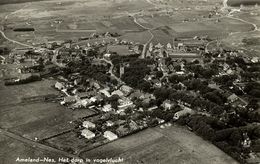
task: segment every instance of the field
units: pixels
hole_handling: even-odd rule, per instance
[[[38,158],[38,157],[42,158],[46,157],[53,158],[57,160],[58,157],[63,157],[65,156],[61,154],[56,152],[41,149],[37,147],[33,147],[33,145],[28,145],[28,144],[10,137],[3,135],[5,134],[0,133],[0,145],[1,143],[0,152],[0,163],[3,164],[16,164],[18,163],[14,161],[19,157],[20,158],[27,158],[29,157],[34,158]]]
[[[145,130],[136,134],[118,140],[90,151],[80,154],[84,158],[113,158],[119,157],[124,158],[124,163],[166,163],[172,163],[174,160],[174,163],[197,164],[197,163],[206,164],[210,163],[215,164],[233,164],[238,163],[231,158],[220,150],[211,144],[197,136],[193,133],[188,131],[187,130],[177,126],[172,126],[165,129],[161,129],[158,127],[150,129]]]
[[[123,56],[132,54],[134,54],[130,52],[128,48],[128,46],[124,45],[117,45],[113,46],[107,46],[107,50],[109,50],[111,52],[116,52],[118,54]]]
[[[20,103],[22,98],[38,96],[42,96],[50,94],[58,94],[58,91],[57,91],[51,87],[51,86],[55,84],[55,81],[53,80],[43,80],[41,81],[35,82],[24,85],[6,86],[5,87],[2,81],[0,84],[0,91],[1,95],[6,95],[0,97],[0,106]],[[11,74],[18,74],[15,72]]]
[[[131,32],[127,33],[124,35],[120,37],[122,39],[127,41],[131,41],[143,44],[147,42],[151,37],[150,33],[147,31],[143,31],[145,32]]]

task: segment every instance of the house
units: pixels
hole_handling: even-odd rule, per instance
[[[162,105],[164,109],[168,110],[172,108],[174,105],[174,103],[169,100],[165,100]]]
[[[232,102],[236,102],[234,101],[238,100],[238,96],[235,94],[230,95],[227,99],[228,101],[232,103]]]
[[[62,83],[58,82],[55,83],[55,88],[58,88],[56,89],[61,90],[65,88],[65,87]]]
[[[119,90],[116,90],[112,92],[111,95],[118,95],[119,97],[123,97],[124,95],[124,93],[123,92]]]
[[[114,125],[114,122],[113,122],[109,120],[107,121],[106,122],[106,126],[110,127]]]
[[[131,131],[135,131],[139,129],[139,127],[136,122],[135,123],[132,119],[130,123],[129,122],[129,126],[131,130]]]
[[[91,103],[89,99],[84,99],[80,101],[81,105],[85,107],[89,105]]]
[[[96,89],[100,89],[101,88],[99,84],[97,82],[91,81],[90,82],[90,86],[96,88]]]
[[[88,129],[91,128],[95,128],[96,127],[95,124],[89,121],[84,121],[82,125],[84,125],[82,126]]]
[[[169,43],[167,43],[166,47],[169,51],[170,50],[172,49],[172,45]]]
[[[97,100],[97,98],[96,97],[92,97],[88,100],[90,100],[90,102],[96,102]]]
[[[121,109],[125,109],[133,105],[133,102],[131,100],[127,99],[119,99],[118,101],[119,103],[118,108]]]
[[[102,111],[107,112],[112,111],[112,107],[111,104],[106,104],[108,105],[104,105],[102,109]]]
[[[89,93],[87,92],[81,92],[77,94],[77,97],[80,99],[88,98],[89,97]]]
[[[107,97],[111,97],[111,96],[107,89],[101,89],[103,90],[99,90],[99,92]]]
[[[159,106],[154,106],[149,108],[148,107],[148,111],[152,111],[159,108],[157,107]]]
[[[127,95],[131,93],[133,90],[132,88],[126,85],[122,85],[120,88],[120,89],[123,93]]]
[[[158,88],[162,87],[162,84],[160,80],[156,79],[152,80],[152,81],[154,85],[154,87]]]
[[[179,75],[184,75],[185,74],[184,71],[177,71],[176,74]]]
[[[195,112],[190,108],[184,106],[183,108],[184,109],[175,113],[173,119],[178,120],[180,117],[185,116],[189,114],[194,114]]]
[[[106,58],[110,58],[111,54],[110,53],[106,53],[106,55],[105,53],[103,57]]]
[[[158,123],[161,124],[165,123],[165,120],[158,118],[157,119]]]
[[[258,63],[260,61],[259,57],[253,57],[251,60],[252,63]]]
[[[76,102],[76,98],[73,96],[66,96],[68,97],[64,97],[64,99],[61,103],[62,105],[67,104],[71,104]]]
[[[117,135],[110,131],[105,131],[103,136],[109,140],[112,141],[117,139],[119,137]]]
[[[81,135],[88,139],[91,139],[95,137],[95,133],[94,133],[87,129],[85,129],[81,131]]]
[[[139,98],[142,97],[143,93],[139,90],[138,90],[134,92],[129,95],[129,98],[131,99],[135,98]]]
[[[215,83],[212,83],[208,84],[208,86],[209,88],[219,90],[217,91],[223,92],[223,91],[220,87],[220,85],[218,85]]]

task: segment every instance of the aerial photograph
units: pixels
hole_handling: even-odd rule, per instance
[[[0,0],[0,164],[203,164],[260,164],[260,0]]]

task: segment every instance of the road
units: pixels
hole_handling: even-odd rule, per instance
[[[133,19],[135,24],[136,24],[145,30],[147,30],[151,36],[149,40],[142,46],[144,46],[143,49],[142,53],[140,58],[145,58],[146,54],[147,45],[153,40],[154,36],[152,32],[152,30],[155,28],[150,28],[145,26],[138,22],[136,17],[134,16],[139,13],[134,13],[130,14],[130,13],[126,11],[128,15],[132,17]],[[148,2],[152,3],[151,1]]]
[[[119,83],[124,84],[124,82],[119,78],[115,75],[114,75],[113,71],[114,65],[111,61],[107,61],[109,60],[102,58],[104,59],[99,59],[102,61],[104,61],[110,64],[111,66],[109,72],[111,75],[111,77],[115,78]]]
[[[23,46],[30,48],[36,48],[34,46],[27,44],[22,43],[18,41],[16,41],[12,39],[8,38],[2,30],[0,30],[1,35],[5,38],[3,39],[5,39],[13,43]]]
[[[59,67],[63,68],[66,67],[62,64],[57,62],[57,57],[59,54],[59,50],[63,48],[64,47],[60,47],[56,49],[53,51],[54,54],[52,58],[52,63]]]

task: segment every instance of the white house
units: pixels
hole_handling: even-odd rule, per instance
[[[123,97],[124,95],[124,93],[123,92],[119,90],[116,90],[112,92],[112,95],[118,95],[119,97]]]
[[[175,113],[173,118],[176,120],[178,120],[181,116],[185,116],[189,114],[194,114],[195,113],[191,108],[185,107],[184,108],[184,109],[180,111]]]
[[[111,104],[106,104],[108,105],[104,105],[102,109],[102,111],[107,112],[111,111],[112,109],[112,108]]]
[[[95,134],[89,130],[87,129],[85,129],[81,131],[81,135],[88,139],[91,139],[95,137]]]
[[[89,121],[84,121],[82,125],[84,125],[82,126],[88,129],[91,128],[95,128],[96,127],[95,124]]]
[[[110,121],[106,121],[106,125],[109,127],[113,126],[114,124],[114,122],[113,122],[109,120]]]
[[[56,82],[55,84],[55,88],[58,88],[56,89],[61,90],[65,88],[63,84],[59,82]]]
[[[126,85],[122,85],[120,89],[120,90],[126,94],[127,94],[131,93],[133,89],[130,87]]]
[[[119,137],[117,135],[110,131],[105,131],[104,133],[104,137],[111,141],[115,140]]]

